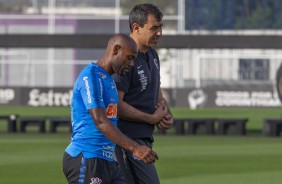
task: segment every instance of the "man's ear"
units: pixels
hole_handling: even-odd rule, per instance
[[[135,23],[132,25],[132,29],[133,33],[138,33],[139,32],[140,26],[136,23]]]
[[[115,46],[114,44],[113,51],[114,55],[117,55],[119,51],[121,48],[121,46],[117,44]]]

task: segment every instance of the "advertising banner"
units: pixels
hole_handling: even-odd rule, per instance
[[[20,104],[21,94],[20,92],[21,88],[10,87],[4,88],[6,87],[0,87],[0,105],[4,104],[5,106],[5,104],[14,105],[18,105]]]
[[[68,88],[41,88],[33,87],[35,88],[23,87],[12,87],[10,88],[0,88],[0,105],[16,105],[31,106],[35,107],[46,106],[44,107],[51,106],[49,107],[56,106],[69,106],[72,96],[72,89]]]
[[[275,86],[269,85],[251,85],[247,86],[241,85],[223,85],[219,86],[213,86],[204,88],[196,89],[176,89],[176,97],[174,100],[174,104],[170,103],[172,106],[179,107],[190,107],[191,109],[204,108],[209,107],[207,108],[218,107],[281,107],[281,102],[278,96],[278,93]]]
[[[34,106],[32,107],[49,106],[69,106],[71,101],[72,95],[72,89],[68,88],[25,88],[22,93],[23,99],[23,105]]]
[[[203,108],[215,108],[222,107],[226,108],[231,107],[281,107],[281,101],[280,101],[276,86],[270,85],[221,85],[219,86],[212,86],[198,89],[192,88],[171,89],[171,88],[162,89],[162,93],[165,99],[167,100],[171,107],[187,107],[192,109]],[[45,107],[70,106],[72,95],[72,88],[42,88],[36,87],[8,87],[6,88],[0,87],[0,105],[19,105],[37,107]]]

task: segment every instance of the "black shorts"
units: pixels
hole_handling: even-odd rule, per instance
[[[126,184],[126,182],[122,173],[116,161],[109,161],[99,158],[95,158],[85,159],[80,153],[77,157],[73,158],[69,154],[65,152],[63,158],[63,171],[67,179],[69,184],[122,184]]]
[[[140,160],[135,157],[132,152],[123,149],[117,145],[115,153],[120,167],[126,179],[127,184],[160,184],[160,183],[156,168],[154,164],[147,164]],[[145,145],[149,147],[152,147],[152,140],[148,139],[133,139],[140,144]]]

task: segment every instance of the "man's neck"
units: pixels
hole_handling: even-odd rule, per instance
[[[104,58],[103,57],[99,59],[98,59],[96,63],[97,65],[104,69],[107,73],[112,74],[113,72],[110,67],[111,66],[106,65],[106,62]]]
[[[148,51],[149,47],[145,46],[138,40],[137,36],[131,33],[130,36],[136,43],[138,47],[138,51],[141,52],[146,53]]]

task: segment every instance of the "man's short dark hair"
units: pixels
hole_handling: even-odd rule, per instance
[[[147,22],[148,16],[149,14],[154,16],[158,21],[161,21],[163,16],[162,12],[154,5],[152,4],[138,4],[132,9],[129,15],[129,23],[131,33],[132,31],[132,26],[135,22],[136,23],[142,27],[143,27],[146,22]]]

